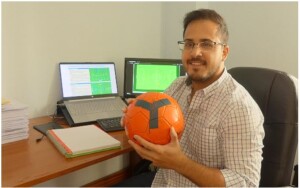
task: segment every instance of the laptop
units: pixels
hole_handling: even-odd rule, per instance
[[[82,124],[96,121],[97,119],[101,119],[119,117],[123,115],[122,109],[127,105],[118,94],[116,73],[115,64],[112,62],[86,62],[78,63],[62,62],[59,64],[61,83],[63,98],[63,102],[68,113],[74,124]]]

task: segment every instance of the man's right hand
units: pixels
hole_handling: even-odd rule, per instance
[[[124,124],[124,117],[127,112],[128,107],[125,107],[121,110],[123,111],[123,115],[120,121],[121,126],[124,127],[126,135],[128,136],[128,133],[125,125]],[[128,99],[127,104],[128,102],[128,106],[129,105],[137,99]]]

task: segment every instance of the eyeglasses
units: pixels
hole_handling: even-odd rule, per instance
[[[215,42],[210,40],[206,40],[198,43],[195,43],[191,41],[178,41],[178,43],[180,50],[190,51],[194,49],[195,46],[197,46],[203,51],[212,51],[215,46],[218,45],[226,46],[226,44],[222,43]]]

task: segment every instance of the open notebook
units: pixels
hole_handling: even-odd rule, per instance
[[[125,103],[118,94],[116,73],[115,68],[115,64],[111,62],[105,63],[99,63],[84,62],[82,63],[61,63],[59,64],[64,104],[74,123],[75,124],[79,124],[91,122],[94,122],[99,119],[118,117],[122,117],[122,110],[126,105]]]

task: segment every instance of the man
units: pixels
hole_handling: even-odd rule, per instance
[[[182,54],[182,61],[188,76],[176,79],[165,92],[177,100],[182,109],[185,119],[185,129],[179,141],[174,129],[170,130],[171,142],[165,145],[155,145],[138,136],[134,137],[142,146],[136,144],[130,140],[130,144],[142,158],[152,161],[152,165],[159,167],[151,186],[185,187],[190,186],[228,186],[248,187],[259,186],[264,131],[263,126],[263,116],[258,106],[247,91],[228,74],[224,64],[229,52],[227,27],[222,17],[213,10],[201,9],[187,13],[184,23],[183,41],[178,41]]]

